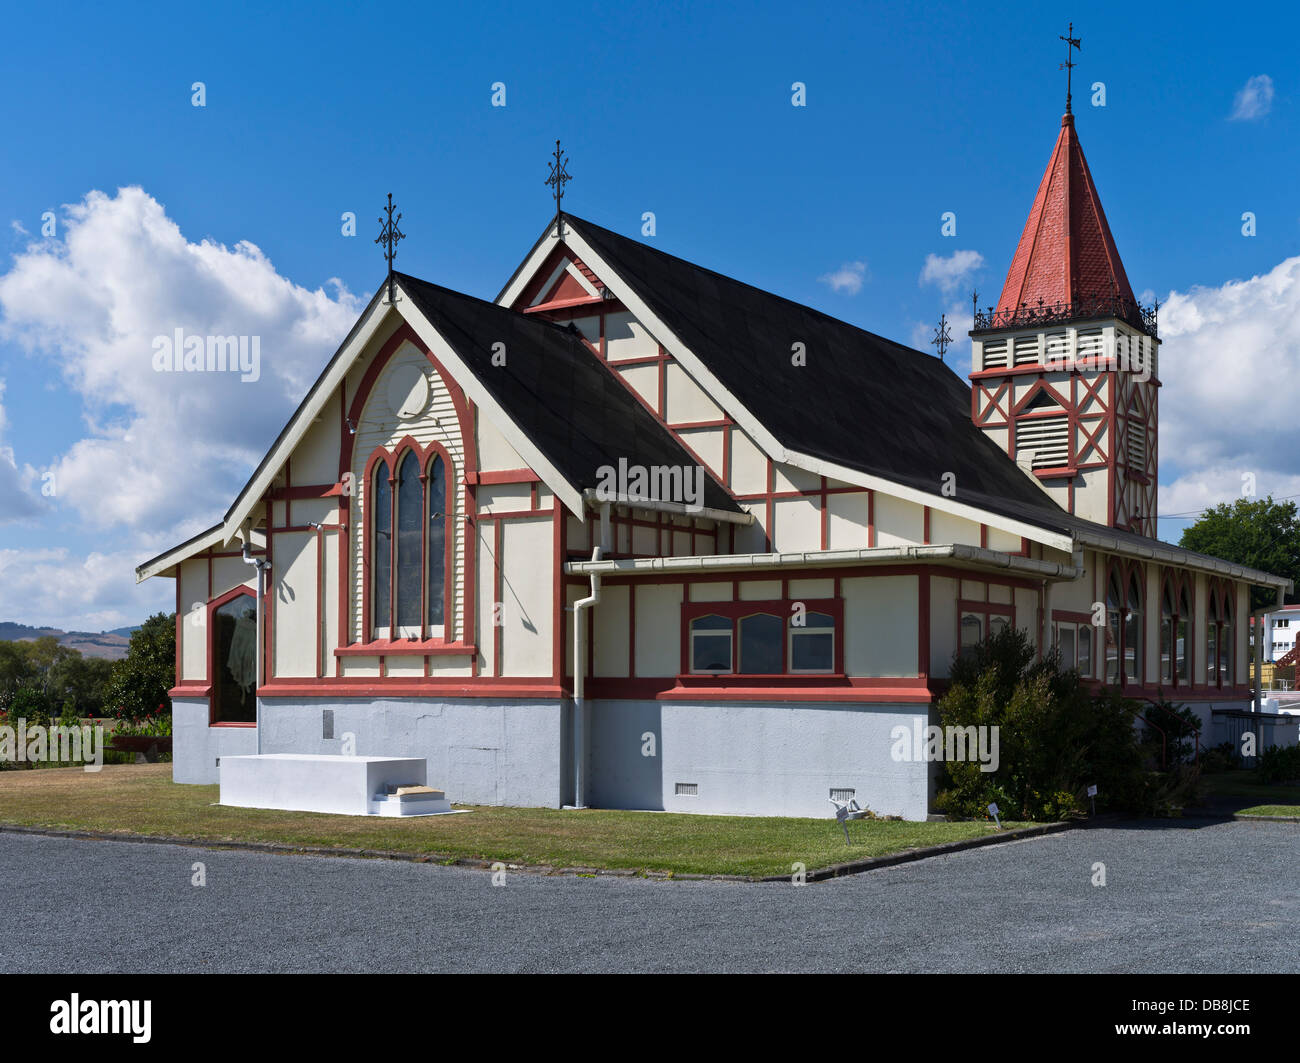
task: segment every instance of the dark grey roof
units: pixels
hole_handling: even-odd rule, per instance
[[[1001,513],[1003,502],[1016,503],[1022,520],[1063,532],[1062,511],[972,421],[969,386],[940,360],[807,307],[696,265],[569,214],[566,220],[751,413],[787,448],[937,495],[943,490],[945,473],[955,476],[956,500]],[[803,343],[807,364],[792,365],[792,344]]]
[[[617,466],[620,458],[645,466],[696,466],[696,462],[679,442],[570,329],[398,272],[396,277],[408,295],[520,429],[574,488],[597,488],[600,466]],[[704,507],[742,512],[728,492],[708,472],[704,473]],[[505,365],[493,365],[493,344],[505,343]]]
[[[1223,561],[1132,532],[1091,522],[1067,513],[971,421],[971,388],[938,359],[786,299],[676,257],[567,213],[565,219],[752,414],[787,448],[934,494],[942,494],[945,473],[955,474],[955,500],[1064,535],[1105,535],[1129,551],[1180,550],[1190,563]],[[806,365],[791,364],[792,343],[804,343]]]

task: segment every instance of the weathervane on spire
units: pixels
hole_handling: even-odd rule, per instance
[[[1081,38],[1073,37],[1073,26],[1071,21],[1067,30],[1067,35],[1057,37],[1067,43],[1067,60],[1057,68],[1067,68],[1067,97],[1066,114],[1072,113],[1072,69],[1075,64],[1072,60],[1072,48],[1081,51]]]
[[[564,192],[564,184],[572,179],[567,170],[567,155],[562,153],[559,139],[557,139],[553,162],[548,163],[550,171],[545,184],[553,188],[553,195],[556,205],[557,236],[563,236],[560,228],[562,207],[562,200]]]
[[[401,219],[402,215],[398,213],[395,219],[391,191],[387,196],[386,217],[380,216],[381,232],[374,242],[385,245],[385,256],[388,266],[387,286],[389,304],[394,303],[394,286],[393,261],[395,254],[395,243],[404,238],[404,234],[398,229],[397,224]]]
[[[932,344],[937,346],[941,362],[944,360],[945,353],[952,340],[945,314],[941,314],[941,318],[939,324],[935,330],[935,335],[931,342]]]

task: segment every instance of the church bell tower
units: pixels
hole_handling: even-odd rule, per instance
[[[972,337],[972,419],[1049,495],[1071,514],[1108,526],[1156,537],[1158,348],[1155,308],[1142,307],[1134,297],[1079,141],[1068,97],[1066,113],[997,303],[984,309],[975,305]]]

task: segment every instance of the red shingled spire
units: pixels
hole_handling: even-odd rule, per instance
[[[1095,316],[1104,308],[1119,305],[1130,308],[1136,303],[1074,128],[1074,116],[1066,112],[1051,159],[1039,187],[996,308],[1000,320],[1010,324],[1022,306],[1036,310],[1040,304],[1072,307],[1072,316]]]

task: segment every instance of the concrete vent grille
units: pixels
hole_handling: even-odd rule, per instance
[[[857,791],[853,788],[831,788],[829,794],[831,800],[846,803],[854,799]]]
[[[678,796],[698,796],[699,788],[698,783],[689,783],[677,782],[675,785],[675,794]]]

